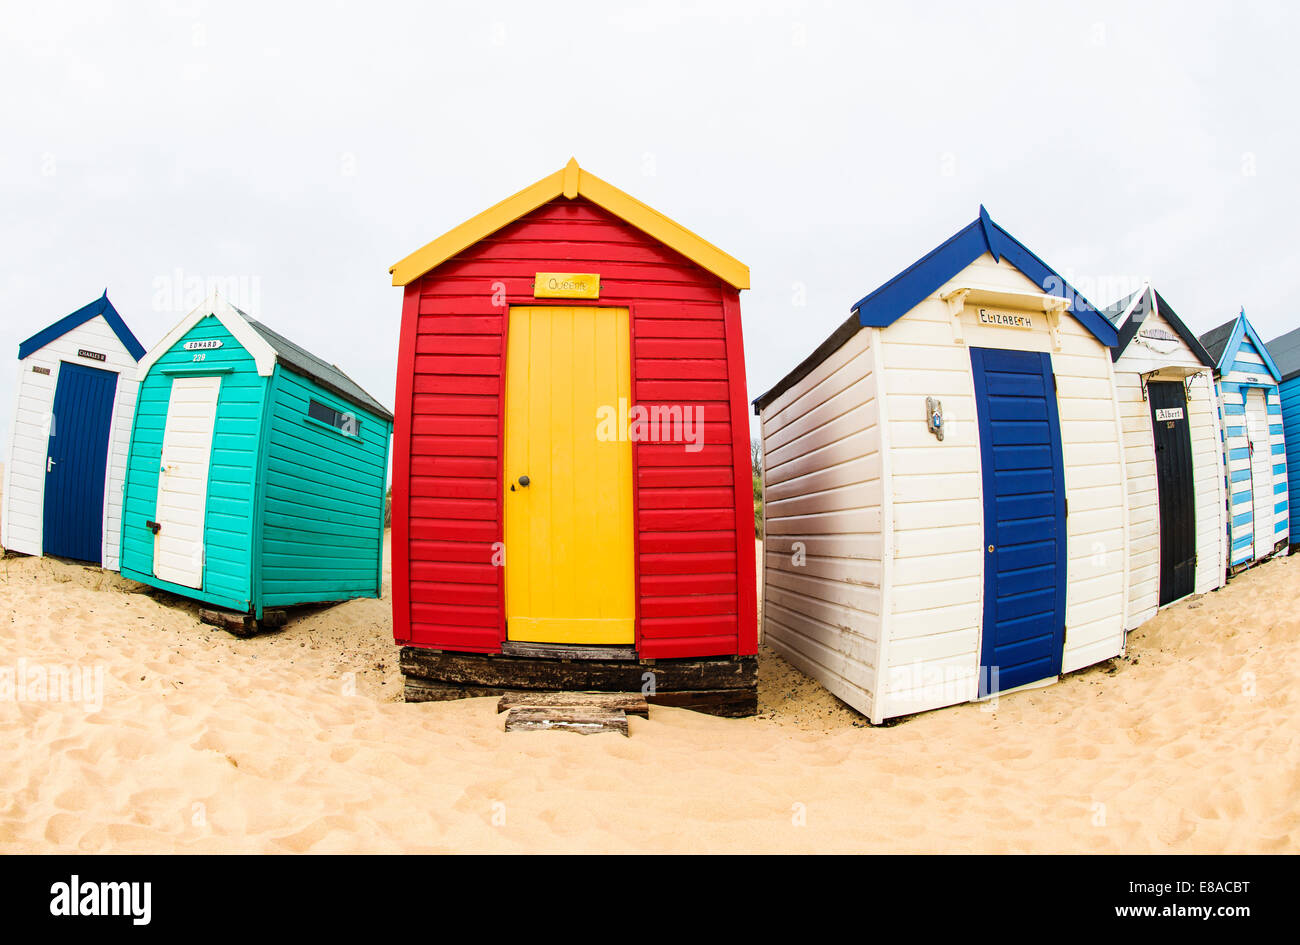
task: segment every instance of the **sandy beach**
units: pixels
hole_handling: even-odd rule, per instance
[[[1128,657],[1069,676],[1058,685],[1003,697],[996,707],[965,704],[876,729],[769,651],[762,652],[759,718],[727,721],[676,709],[652,708],[650,720],[631,718],[631,738],[550,732],[505,734],[493,700],[404,705],[386,598],[297,612],[283,631],[244,641],[197,622],[197,605],[99,570],[56,560],[9,556],[0,561],[0,670],[74,668],[103,679],[99,699],[71,702],[0,697],[0,850],[5,852],[414,851],[875,851],[1284,852],[1298,849],[1300,621],[1294,607],[1300,559],[1273,560],[1238,577],[1222,591],[1176,605],[1130,636]]]

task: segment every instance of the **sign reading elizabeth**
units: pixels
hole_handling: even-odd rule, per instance
[[[1005,327],[1021,329],[1033,329],[1032,318],[1026,314],[995,312],[984,309],[979,309],[979,321],[983,324],[999,327]]]

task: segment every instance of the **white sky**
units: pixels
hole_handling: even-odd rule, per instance
[[[979,205],[1102,306],[1147,276],[1198,334],[1245,309],[1266,340],[1297,325],[1292,299],[1299,282],[1295,41],[1300,15],[1281,4],[1056,4],[654,3],[622,9],[615,3],[408,4],[346,1],[301,4],[172,2],[5,5],[0,45],[0,347],[14,365],[19,341],[107,290],[146,348],[206,294],[193,286],[223,279],[235,304],[346,371],[383,402],[392,405],[401,290],[391,287],[387,266],[461,221],[561,166],[569,156],[749,264],[754,288],[742,296],[751,400],[777,381],[845,319],[852,303],[975,218]],[[14,381],[0,377],[0,434],[7,437]]]

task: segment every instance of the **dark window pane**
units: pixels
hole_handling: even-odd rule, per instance
[[[308,416],[316,420],[334,427],[349,436],[359,436],[360,426],[360,421],[355,415],[338,411],[326,405],[314,400],[309,400]]]

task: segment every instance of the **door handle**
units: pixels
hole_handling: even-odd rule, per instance
[[[56,465],[56,461],[51,457],[47,457],[47,473],[51,472],[54,465]]]
[[[146,521],[146,527],[150,529],[152,533],[156,535],[159,533],[161,526],[158,522],[150,520],[151,521]]]
[[[529,475],[521,475],[517,481],[519,488],[527,488],[531,481]],[[510,491],[516,491],[516,486],[513,482],[510,487]]]

